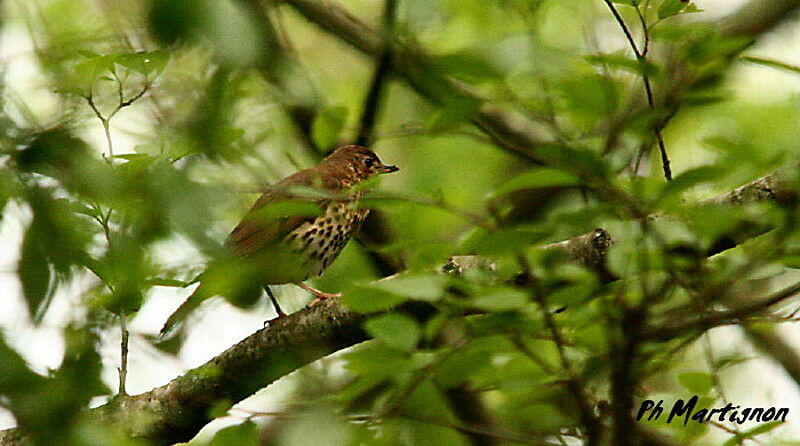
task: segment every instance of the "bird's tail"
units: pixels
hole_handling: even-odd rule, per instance
[[[209,297],[202,282],[199,287],[171,314],[160,331],[160,335],[163,337],[172,338],[179,330],[189,314],[201,304],[205,300]]]

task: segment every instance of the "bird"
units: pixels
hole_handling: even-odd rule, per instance
[[[398,171],[398,166],[384,164],[372,150],[358,145],[346,145],[335,150],[315,167],[299,171],[276,183],[260,196],[227,238],[223,254],[211,261],[204,272],[195,279],[201,284],[168,319],[161,330],[161,336],[169,336],[201,302],[215,296],[223,296],[233,303],[241,305],[251,303],[260,296],[262,288],[269,297],[279,318],[285,316],[271,290],[269,285],[296,284],[316,297],[309,305],[341,295],[323,292],[303,283],[307,279],[318,276],[337,258],[349,240],[359,229],[370,210],[357,205],[364,191],[355,186],[375,176]],[[281,204],[304,206],[300,204],[316,206],[317,212],[280,214]]]

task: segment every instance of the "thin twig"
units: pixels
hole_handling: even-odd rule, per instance
[[[110,120],[122,109],[131,105],[145,94],[150,89],[150,82],[146,74],[143,88],[135,95],[127,100],[124,98],[123,83],[115,71],[111,71],[117,83],[118,104],[108,116],[104,116],[95,103],[92,91],[84,97],[93,112],[101,122],[104,130],[109,155],[103,157],[111,165],[114,156],[113,145],[110,129]],[[119,395],[126,395],[129,332],[127,328],[127,316],[124,309],[120,309],[120,322],[121,346],[119,376]],[[98,204],[95,208],[99,215],[94,217],[103,229],[106,240],[110,248],[112,240],[109,223],[114,209],[110,207],[105,214]],[[113,287],[103,280],[108,287],[113,294]]]
[[[95,114],[102,124],[105,134],[108,151],[108,155],[103,157],[110,163],[114,155],[113,150],[113,145],[111,136],[110,132],[110,128],[108,119],[103,115],[95,104],[93,94],[89,93],[88,95],[84,97],[91,109]]]
[[[621,16],[616,8],[610,0],[604,0],[623,32],[640,66],[645,91],[649,107],[655,112],[656,108],[651,84],[647,69],[647,53],[649,50],[649,31],[644,16],[639,8],[638,4],[634,3],[634,7],[641,22],[644,34],[644,49],[640,50],[633,36],[624,20]],[[665,177],[668,181],[672,181],[672,174],[669,159],[661,131],[661,125],[657,116],[653,127],[655,136],[658,144],[661,156],[663,169]],[[637,160],[634,172],[638,171],[638,166],[644,152],[642,149]]]
[[[121,310],[120,315],[120,326],[121,340],[120,344],[121,352],[121,362],[119,370],[118,368],[119,376],[119,386],[118,395],[127,395],[126,386],[128,355],[129,332],[127,329],[127,318],[125,313]]]

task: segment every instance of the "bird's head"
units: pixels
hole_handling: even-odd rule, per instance
[[[332,169],[341,175],[352,178],[357,182],[365,180],[380,174],[396,172],[400,169],[396,166],[383,164],[376,154],[369,149],[361,146],[353,145],[347,145],[337,149],[326,158],[323,163],[327,168]]]

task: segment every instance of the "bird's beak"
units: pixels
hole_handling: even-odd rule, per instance
[[[392,165],[386,166],[388,165],[381,165],[376,168],[378,173],[390,173],[398,171],[400,169],[396,166]]]

